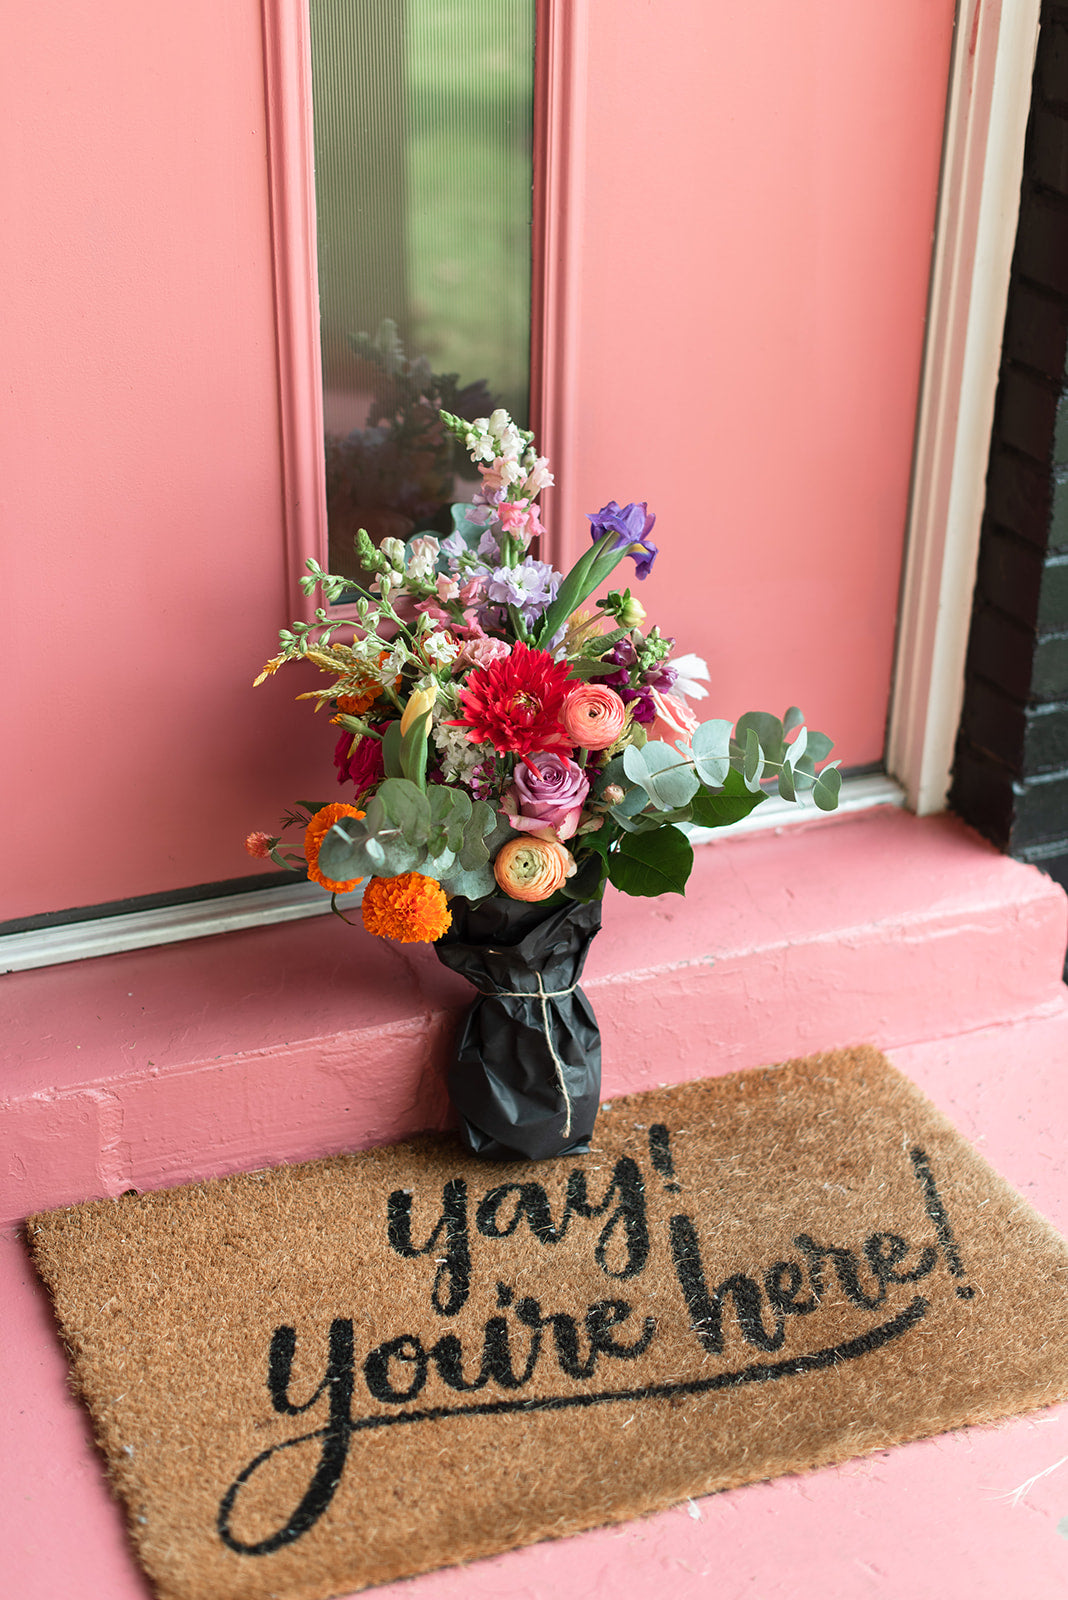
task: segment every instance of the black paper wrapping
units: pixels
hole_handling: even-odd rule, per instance
[[[490,1159],[539,1159],[587,1152],[599,1105],[601,1062],[600,1035],[592,1007],[578,984],[592,939],[601,926],[601,902],[567,904],[548,911],[541,905],[495,896],[474,907],[459,899],[452,904],[453,926],[435,945],[439,959],[482,991],[468,1014],[448,1076],[450,1098],[459,1115],[461,1136],[472,1153]]]

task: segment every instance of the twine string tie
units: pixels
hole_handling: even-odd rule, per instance
[[[572,1106],[564,1075],[564,1066],[555,1049],[549,1023],[548,1000],[569,996],[578,986],[578,980],[566,989],[546,992],[540,972],[534,974],[537,984],[537,991],[509,991],[501,989],[486,990],[480,988],[479,992],[488,997],[522,998],[528,1000],[539,999],[541,1007],[543,1032],[554,1066],[558,1087],[566,1109],[565,1123],[561,1135],[564,1139],[570,1136],[572,1119]]]

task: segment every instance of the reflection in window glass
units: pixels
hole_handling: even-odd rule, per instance
[[[362,525],[375,539],[449,527],[448,504],[470,496],[469,462],[446,440],[437,421],[438,406],[471,418],[502,404],[526,426],[529,386],[534,0],[311,0],[318,250],[331,571],[357,575],[352,535]]]

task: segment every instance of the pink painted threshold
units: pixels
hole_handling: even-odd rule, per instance
[[[605,1095],[867,1038],[881,1045],[1041,1212],[1068,1229],[1068,1005],[1059,978],[1065,938],[1065,896],[1045,877],[999,856],[956,823],[884,812],[718,843],[700,852],[692,895],[672,905],[611,901],[590,968],[589,989],[605,1030]],[[465,993],[430,957],[397,951],[327,919],[11,976],[0,984],[14,1048],[3,1079],[4,1217],[12,1222],[34,1207],[375,1142],[444,1119],[436,1072]],[[856,1600],[859,1596],[1053,1600],[1068,1591],[1068,1407],[1004,1426],[941,1437],[827,1470],[719,1495],[631,1523],[377,1590],[385,1600],[624,1599]],[[67,1393],[65,1360],[15,1227],[8,1228],[0,1257],[0,1321],[7,1447],[0,1461],[0,1594],[31,1600],[143,1600],[148,1591],[130,1556],[80,1409]]]

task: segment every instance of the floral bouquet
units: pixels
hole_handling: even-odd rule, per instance
[[[587,1148],[599,1097],[599,1039],[593,1014],[578,982],[607,884],[637,897],[683,892],[694,860],[687,827],[711,828],[739,821],[763,800],[770,784],[789,802],[807,792],[823,811],[836,808],[841,781],[826,735],[806,730],[800,710],[699,721],[688,702],[706,698],[707,667],[658,631],[628,587],[595,597],[626,556],[644,581],[658,556],[647,505],[610,503],[589,517],[591,544],[566,576],[530,552],[542,529],[536,497],[554,481],[528,433],[500,410],[470,423],[443,410],[442,423],[466,446],[482,478],[473,502],[452,506],[452,535],[373,541],[362,529],[355,539],[360,566],[373,577],[366,591],[308,561],[305,593],[320,589],[327,603],[356,598],[355,621],[332,620],[325,608],[280,634],[281,647],[256,682],[293,660],[309,660],[329,681],[299,697],[329,708],[339,733],[333,759],[350,798],[330,805],[302,801],[283,821],[303,828],[303,857],[283,847],[282,835],[250,834],[249,852],[288,867],[299,865],[333,897],[364,884],[361,919],[369,933],[406,942],[433,941],[439,957],[480,989],[448,1081],[467,1145],[487,1156],[571,1154]]]

